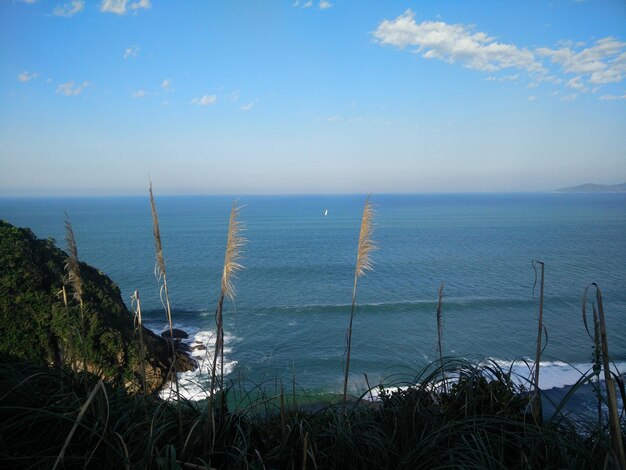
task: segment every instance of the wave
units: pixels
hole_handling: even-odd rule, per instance
[[[591,363],[569,363],[561,361],[540,361],[540,368],[539,381],[540,389],[545,390],[568,387],[575,384],[581,377],[592,369]],[[494,358],[488,358],[480,364],[494,363],[504,371],[510,371],[512,380],[519,385],[522,385],[528,388],[532,382],[531,381],[534,372],[535,362],[530,359],[522,359],[513,361]],[[626,374],[626,363],[625,361],[611,363],[611,370],[621,376]],[[602,373],[600,378],[603,379]]]

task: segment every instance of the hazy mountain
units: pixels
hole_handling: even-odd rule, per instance
[[[626,183],[617,184],[613,185],[604,185],[589,183],[582,185],[557,189],[556,192],[626,192]]]

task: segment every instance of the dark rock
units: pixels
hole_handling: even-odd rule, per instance
[[[175,347],[176,351],[182,351],[189,352],[191,351],[191,347],[186,343],[181,342],[177,342],[176,344],[175,342]]]
[[[200,351],[206,350],[206,346],[204,344],[200,343],[200,344],[193,345],[191,349],[194,350],[202,350]]]
[[[183,330],[174,328],[171,333],[169,329],[166,330],[161,333],[161,336],[165,338],[169,338],[171,334],[174,339],[187,339],[189,335],[188,334],[188,333]]]
[[[183,352],[176,352],[176,370],[179,372],[193,371],[193,370],[197,369],[198,365],[197,361],[185,353]]]

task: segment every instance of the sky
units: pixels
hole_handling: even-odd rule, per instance
[[[590,182],[609,184],[626,182],[626,4],[623,0],[459,1],[401,1],[293,0],[289,1],[119,0],[0,0],[0,196],[145,195],[150,177],[158,194],[301,194],[543,191]]]

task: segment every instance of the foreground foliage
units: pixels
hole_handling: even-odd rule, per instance
[[[450,361],[441,368],[434,365],[420,373],[409,388],[382,390],[379,402],[368,402],[362,397],[346,403],[322,404],[287,393],[244,395],[232,388],[226,392],[230,399],[219,400],[220,406],[207,407],[205,402],[180,401],[166,402],[154,397],[127,394],[123,388],[104,384],[94,375],[4,361],[0,366],[0,468],[53,468],[58,460],[58,468],[421,468],[615,468],[608,430],[576,425],[560,415],[541,424],[533,420],[529,407],[530,396],[512,382],[509,375],[495,366],[472,366],[466,362]],[[444,389],[441,385],[442,372],[456,377],[455,383]]]

